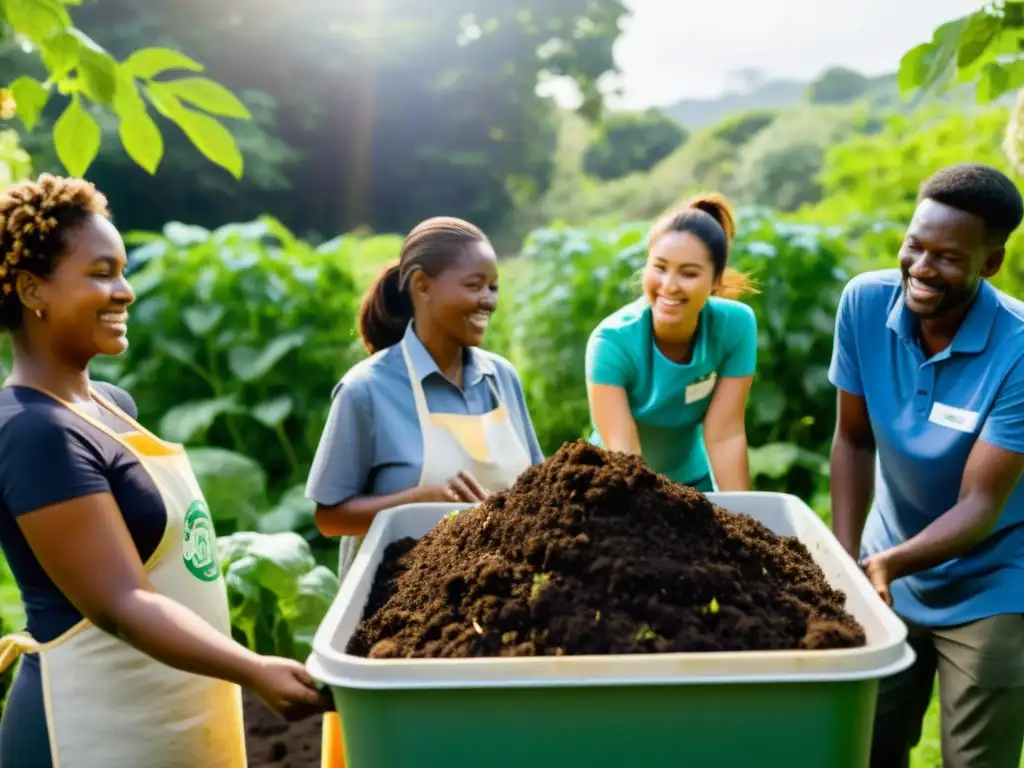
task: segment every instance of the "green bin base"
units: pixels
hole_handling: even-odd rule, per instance
[[[332,689],[344,732],[346,768],[653,768],[660,766],[692,768],[864,768],[868,765],[878,680],[852,682],[697,685],[514,688],[457,690],[388,690]]]

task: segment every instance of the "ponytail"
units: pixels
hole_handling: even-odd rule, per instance
[[[412,304],[408,293],[401,281],[400,263],[396,261],[384,267],[363,298],[358,315],[358,326],[365,349],[371,354],[399,343],[403,338],[412,315]]]
[[[731,205],[725,196],[717,193],[706,193],[693,198],[686,203],[687,208],[699,210],[710,215],[721,227],[725,235],[727,242],[731,242],[735,235],[736,230],[734,213]]]
[[[733,299],[737,300],[747,295],[758,293],[755,281],[750,277],[730,267],[725,267],[719,281],[713,290],[712,295],[722,298]]]

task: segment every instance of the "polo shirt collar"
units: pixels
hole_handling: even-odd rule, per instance
[[[403,340],[408,350],[411,362],[416,375],[421,382],[433,374],[444,376],[431,355],[415,333],[411,320],[406,329]],[[494,377],[496,373],[493,362],[472,347],[465,347],[464,351],[463,370],[464,387],[470,387],[480,382],[485,375]]]
[[[999,309],[999,303],[995,290],[986,279],[982,281],[974,300],[952,342],[944,353],[979,353],[985,349]],[[904,293],[902,287],[887,319],[887,328],[897,333],[900,338],[906,341],[914,339],[918,326],[918,319],[905,308]]]

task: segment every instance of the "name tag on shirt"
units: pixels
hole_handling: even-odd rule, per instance
[[[709,397],[713,391],[717,380],[717,372],[712,372],[709,376],[702,380],[693,383],[687,386],[685,390],[685,403],[690,404]]]
[[[935,402],[929,417],[930,422],[966,433],[973,433],[979,422],[979,413],[958,408]]]

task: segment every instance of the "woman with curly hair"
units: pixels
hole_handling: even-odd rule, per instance
[[[610,449],[640,454],[652,469],[703,492],[750,490],[750,482],[744,414],[756,366],[757,338],[755,315],[750,308],[736,300],[753,289],[748,278],[727,266],[730,242],[736,229],[729,201],[719,195],[703,195],[666,213],[654,226],[649,236],[647,260],[642,274],[643,296],[607,317],[591,332],[586,353],[586,376],[594,442]]]
[[[239,685],[254,690],[269,707],[291,719],[324,710],[324,699],[300,664],[287,659],[259,656],[232,639],[226,594],[210,514],[182,446],[162,441],[135,421],[136,408],[126,391],[90,380],[87,365],[96,355],[118,355],[127,348],[127,311],[135,296],[124,275],[127,254],[102,194],[86,181],[42,175],[38,181],[15,184],[0,195],[0,321],[12,335],[15,367],[0,393],[0,542],[21,592],[27,615],[27,631],[0,640],[0,672],[21,658],[0,728],[0,764],[7,768],[111,768],[115,766],[244,768],[246,761]]]

